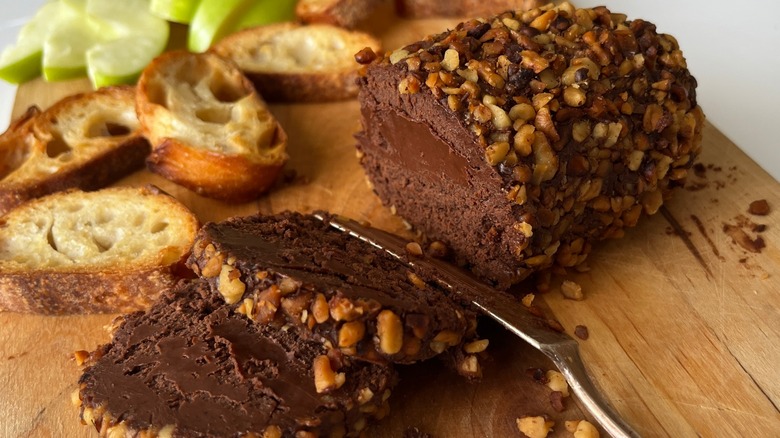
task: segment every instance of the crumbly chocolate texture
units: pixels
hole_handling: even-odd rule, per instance
[[[299,326],[302,331],[347,355],[367,360],[409,363],[429,358],[449,350],[461,349],[472,342],[476,325],[476,314],[461,302],[457,302],[426,276],[416,272],[383,251],[333,228],[312,216],[289,212],[278,215],[236,218],[220,223],[207,223],[197,237],[189,263],[191,267],[211,284],[212,288],[256,323],[284,323]],[[477,377],[480,373],[475,354],[455,354],[459,371],[466,376]]]
[[[523,279],[533,272],[554,265],[571,268],[583,262],[595,240],[622,236],[624,228],[634,226],[641,215],[655,213],[673,188],[682,184],[700,148],[704,116],[696,101],[696,84],[674,37],[657,33],[654,24],[641,20],[630,20],[605,8],[577,9],[566,3],[555,7],[505,13],[491,19],[466,21],[449,31],[403,47],[370,64],[362,73],[360,98],[364,131],[357,135],[359,156],[377,195],[427,236],[447,242],[456,256],[469,262],[477,273],[503,288]]]
[[[201,281],[194,281],[166,294],[146,313],[129,314],[114,333],[112,341],[92,354],[94,361],[84,372],[79,381],[78,399],[82,421],[95,426],[102,436],[171,436],[175,437],[238,436],[355,436],[366,427],[367,421],[386,415],[389,391],[396,378],[392,368],[378,364],[351,361],[333,351],[329,352],[319,343],[302,339],[295,328],[252,324],[244,316],[235,313]],[[344,376],[341,386],[324,390],[315,379],[323,374],[320,365]]]

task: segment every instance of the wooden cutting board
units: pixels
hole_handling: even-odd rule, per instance
[[[705,127],[701,167],[660,213],[628,231],[623,239],[598,244],[589,260],[590,272],[570,276],[584,287],[585,301],[566,300],[556,288],[537,297],[571,334],[577,325],[587,326],[591,337],[580,343],[588,368],[613,404],[643,436],[693,437],[770,436],[780,433],[780,302],[780,185],[713,126]],[[436,437],[520,437],[514,419],[526,415],[548,415],[556,421],[554,436],[568,436],[562,420],[586,417],[573,399],[561,414],[551,409],[549,391],[526,375],[530,367],[552,368],[543,356],[489,322],[484,329],[491,342],[492,360],[485,365],[485,379],[470,385],[434,361],[401,369],[402,381],[392,397],[392,415],[370,431],[370,436],[397,437],[413,426]],[[272,105],[272,110],[289,134],[290,168],[296,175],[256,202],[236,206],[205,199],[143,170],[120,181],[123,185],[156,184],[192,208],[202,221],[260,212],[329,210],[363,220],[390,231],[405,233],[401,220],[391,215],[368,188],[355,156],[353,135],[359,128],[359,108],[355,101],[333,103]],[[110,339],[103,328],[115,315],[49,317],[0,312],[0,437],[97,436],[93,430],[80,424],[70,400],[80,372],[70,356],[77,349],[91,350]],[[384,20],[371,27],[389,49],[452,25],[455,21],[437,20],[406,21]],[[13,114],[17,115],[33,102],[44,108],[63,96],[88,89],[86,80],[52,84],[34,81],[20,87]],[[746,211],[751,200],[767,199],[773,211],[766,217],[751,216]],[[732,234],[743,240],[761,237],[767,245],[759,252],[750,252],[731,238]]]

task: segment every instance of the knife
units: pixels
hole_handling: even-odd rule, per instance
[[[469,301],[478,309],[530,344],[549,358],[565,377],[571,388],[585,408],[610,436],[617,438],[641,436],[627,424],[611,406],[597,388],[587,372],[580,355],[577,341],[564,333],[553,330],[544,320],[532,314],[518,304],[514,298],[507,294],[497,292],[454,265],[428,257],[405,257],[407,240],[387,232],[366,226],[346,217],[314,213],[315,217],[335,228],[386,252],[411,267],[417,267],[434,272],[436,281],[439,285]]]

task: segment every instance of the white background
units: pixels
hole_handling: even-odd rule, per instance
[[[780,2],[765,0],[688,0],[573,0],[575,6],[593,6],[605,4],[614,12],[626,13],[631,18],[643,18],[656,24],[660,32],[672,34],[677,38],[687,59],[689,68],[699,82],[698,99],[710,122],[717,127],[773,176],[780,181],[780,146],[777,141],[780,130],[780,34]],[[1,0],[0,6],[0,47],[4,47],[14,40],[19,27],[45,0]],[[8,124],[15,88],[0,81],[0,130],[4,130]]]

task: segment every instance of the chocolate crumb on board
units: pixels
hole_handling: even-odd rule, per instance
[[[700,163],[696,163],[692,168],[694,176],[702,181],[695,181],[691,178],[685,185],[685,189],[689,191],[700,191],[705,189],[710,186],[710,182],[706,180],[707,178],[707,168],[704,164]]]
[[[534,379],[538,383],[542,384],[546,384],[548,380],[547,379],[546,373],[543,369],[539,368],[529,368],[526,370],[526,374]]]
[[[686,185],[685,189],[689,191],[700,191],[705,189],[709,187],[709,182],[703,181],[705,182],[692,182]]]
[[[752,253],[760,253],[762,249],[766,247],[766,243],[763,237],[759,236],[752,238],[745,230],[759,234],[763,232],[767,229],[766,224],[757,224],[753,222],[745,216],[740,214],[734,218],[735,224],[728,223],[724,223],[722,228],[724,233],[731,237],[733,242],[737,244],[745,250]]]
[[[586,340],[589,338],[589,331],[587,327],[588,326],[581,325],[577,325],[575,328],[574,333],[579,339]]]
[[[564,401],[564,397],[561,391],[552,391],[550,394],[550,400],[552,408],[557,412],[562,412],[565,410]]]
[[[748,210],[749,213],[753,215],[762,216],[769,214],[770,208],[768,202],[764,199],[759,199],[761,200],[756,200],[750,203]]]
[[[705,165],[701,163],[698,163],[694,164],[693,169],[695,175],[700,178],[706,178],[706,171],[707,169]]]
[[[733,242],[737,244],[744,249],[752,253],[760,253],[762,249],[766,246],[764,239],[759,236],[754,239],[749,236],[743,229],[736,225],[728,224],[723,224],[723,231],[732,238]]]

